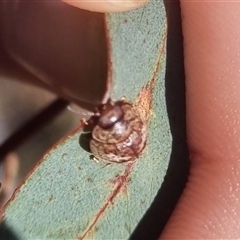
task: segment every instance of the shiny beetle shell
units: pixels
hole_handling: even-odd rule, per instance
[[[140,110],[139,112],[138,108],[127,102],[123,100],[115,102],[115,103],[110,100],[99,109],[98,119],[92,131],[92,138],[90,141],[90,149],[94,156],[94,157],[105,160],[106,162],[115,163],[119,163],[135,161],[139,156],[142,152],[146,144],[147,134],[147,123],[142,120]]]

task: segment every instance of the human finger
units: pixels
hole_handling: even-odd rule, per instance
[[[223,1],[190,1],[182,0],[181,5],[184,42],[184,50],[186,81],[187,133],[188,143],[191,159],[190,175],[185,189],[176,208],[160,239],[240,239],[240,207],[239,203],[240,195],[240,96],[240,30],[238,26],[240,22],[240,3]]]

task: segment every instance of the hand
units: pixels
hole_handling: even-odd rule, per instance
[[[188,142],[191,158],[191,166],[189,180],[179,202],[160,239],[240,239],[240,233],[240,154],[240,27],[240,3],[236,2],[212,1],[190,1],[182,0],[181,4],[184,45],[185,70],[186,78],[187,132]],[[74,3],[85,9],[103,11],[120,11],[134,8],[134,1],[112,1],[119,4],[114,6],[110,1],[96,2],[79,1]],[[139,6],[139,0],[135,6]]]

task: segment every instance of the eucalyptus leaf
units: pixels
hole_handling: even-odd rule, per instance
[[[171,150],[171,137],[166,109],[164,81],[165,77],[165,51],[166,29],[166,17],[163,2],[159,1],[153,1],[139,9],[125,13],[105,14],[109,45],[110,66],[109,77],[111,83],[109,94],[115,101],[125,96],[129,102],[143,101],[142,94],[147,88],[149,98],[143,100],[152,105],[147,112],[149,116],[148,127],[148,137],[146,149],[136,162],[132,164],[107,164],[103,161],[96,163],[90,159],[90,154],[82,149],[79,145],[79,140],[81,132],[81,127],[63,139],[45,155],[16,192],[9,203],[5,206],[2,226],[18,239],[128,239],[153,201],[161,185],[168,166]]]

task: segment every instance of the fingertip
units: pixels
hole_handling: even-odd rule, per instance
[[[83,9],[95,12],[116,12],[127,11],[135,9],[142,6],[149,1],[147,0],[115,0],[97,1],[87,0],[83,1],[63,0],[61,0],[73,6]]]

